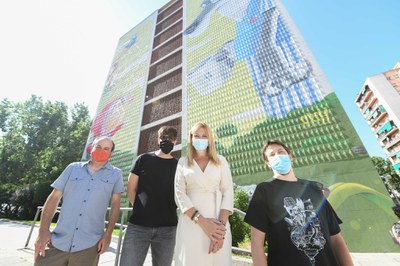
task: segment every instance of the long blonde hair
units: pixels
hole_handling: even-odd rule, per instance
[[[202,128],[207,132],[208,140],[209,143],[207,149],[207,154],[210,159],[211,163],[215,165],[219,165],[220,163],[216,149],[212,132],[210,128],[206,123],[202,122],[197,122],[191,129],[189,133],[188,144],[188,166],[192,166],[193,164],[194,157],[197,153],[193,146],[192,139],[194,134],[198,129]]]

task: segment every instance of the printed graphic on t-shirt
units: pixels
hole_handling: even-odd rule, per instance
[[[291,197],[284,197],[284,207],[289,215],[290,216],[284,218],[288,225],[292,242],[297,248],[305,253],[310,260],[311,264],[315,265],[315,258],[324,247],[326,240],[323,235],[319,219],[316,215],[313,205],[310,199],[304,201],[298,198],[295,200]]]
[[[390,232],[393,237],[394,242],[399,245],[400,245],[400,221],[399,221],[395,223],[394,223],[392,227]]]

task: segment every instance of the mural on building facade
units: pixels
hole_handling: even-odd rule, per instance
[[[184,33],[188,36],[193,37],[202,34],[210,24],[210,17],[215,12],[224,17],[233,19],[235,23],[235,37],[221,45],[216,53],[205,59],[192,69],[188,75],[188,79],[200,94],[205,95],[210,93],[224,85],[231,74],[236,62],[243,60],[247,65],[252,82],[267,117],[283,117],[291,110],[313,104],[322,99],[322,90],[310,81],[312,70],[310,63],[297,52],[288,30],[280,17],[276,6],[269,7],[265,1],[252,0],[238,1],[234,5],[228,1],[212,1],[205,1],[201,12],[192,23],[186,29]]]
[[[116,145],[116,149],[112,158],[111,162],[122,169],[126,175],[127,174],[136,155],[140,126],[141,114],[143,107],[143,100],[145,96],[147,78],[151,54],[157,13],[154,13],[130,31],[120,38],[103,91],[94,120],[92,124],[82,159],[86,159],[90,156],[91,146],[94,139],[98,136],[107,136],[112,137]]]
[[[215,131],[217,150],[229,160],[235,183],[242,185],[257,184],[272,175],[262,162],[260,150],[265,140],[272,138],[280,139],[293,149],[294,165],[300,177],[320,181],[330,190],[329,200],[345,222],[342,229],[351,251],[365,252],[395,250],[387,228],[393,223],[392,202],[388,196],[361,142],[336,96],[327,83],[321,80],[319,67],[303,44],[298,42],[300,36],[294,29],[280,3],[272,0],[193,0],[184,2],[186,26],[184,30],[186,62],[187,120],[188,127],[199,121],[206,121]]]

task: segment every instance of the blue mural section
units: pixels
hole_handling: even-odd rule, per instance
[[[314,80],[311,64],[301,55],[285,23],[281,17],[277,8],[272,1],[246,0],[233,2],[220,0],[221,1],[203,1],[202,10],[192,24],[188,26],[184,33],[191,38],[201,34],[210,22],[210,14],[217,13],[223,16],[235,19],[236,37],[226,42],[216,53],[205,59],[189,72],[188,78],[200,93],[207,94],[223,86],[232,74],[232,70],[236,63],[243,60],[248,66],[254,87],[267,117],[284,117],[292,110],[314,104],[322,99],[325,95],[319,88]],[[210,66],[214,64],[214,73],[201,71],[206,66]],[[208,83],[195,82],[203,74]],[[210,89],[210,83],[218,84],[216,88]]]

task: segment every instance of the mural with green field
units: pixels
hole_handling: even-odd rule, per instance
[[[183,2],[186,25],[183,33],[185,38],[186,100],[187,131],[195,122],[203,121],[209,124],[214,132],[218,152],[226,157],[230,164],[235,183],[239,185],[257,184],[271,177],[272,173],[264,165],[261,156],[261,148],[266,139],[279,139],[287,144],[293,151],[295,173],[301,178],[317,180],[330,189],[329,200],[343,221],[342,232],[352,252],[376,252],[399,251],[393,242],[388,231],[396,219],[391,210],[392,203],[363,145],[335,94],[330,87],[318,65],[279,1],[233,0],[205,1],[193,0]]]

